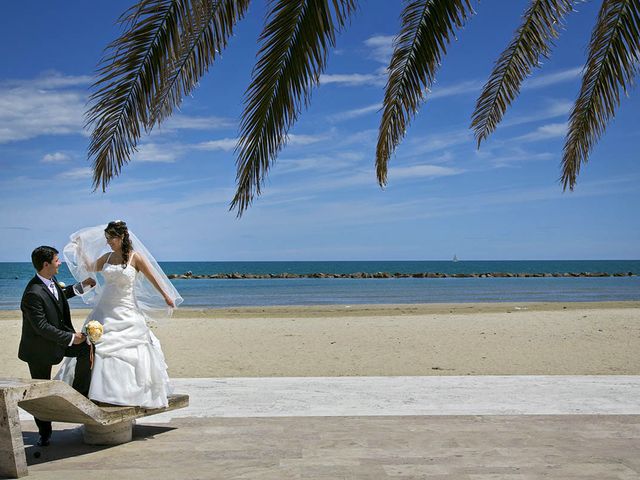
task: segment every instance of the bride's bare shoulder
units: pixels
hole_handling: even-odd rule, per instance
[[[105,253],[97,259],[95,265],[96,265],[96,269],[97,271],[101,270],[104,265],[110,254],[111,253]]]
[[[143,261],[142,257],[140,253],[136,251],[132,251],[130,255],[130,264],[139,270],[139,267],[142,261]]]
[[[149,270],[149,264],[145,256],[141,252],[133,251],[130,262],[131,264],[136,270],[145,272]]]

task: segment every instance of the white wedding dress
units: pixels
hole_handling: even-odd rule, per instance
[[[160,408],[168,405],[167,397],[171,392],[167,368],[160,343],[148,327],[144,316],[138,307],[134,293],[134,281],[138,273],[131,264],[124,266],[105,263],[102,271],[105,281],[105,285],[99,300],[86,321],[96,320],[103,324],[103,335],[96,345],[89,396],[90,399],[111,404],[139,406],[150,408]],[[72,384],[76,358],[66,356],[56,378]]]

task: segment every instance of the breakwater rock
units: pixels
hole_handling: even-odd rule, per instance
[[[563,273],[520,273],[498,272],[476,273],[441,273],[435,272],[401,273],[380,272],[372,273],[365,272],[345,273],[308,273],[302,274],[290,273],[266,274],[236,273],[195,274],[189,271],[181,274],[168,274],[169,279],[284,279],[307,278],[343,278],[358,279],[369,278],[373,279],[384,278],[520,278],[569,277],[620,277],[635,276],[634,272],[620,272],[616,273],[598,272]]]

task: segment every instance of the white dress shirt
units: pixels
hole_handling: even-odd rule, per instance
[[[59,293],[54,281],[52,279],[48,279],[39,275],[37,272],[36,274],[58,301],[59,299]],[[71,334],[71,339],[69,344],[67,345],[69,346],[73,345],[73,343],[75,336],[74,334]],[[74,290],[76,290],[76,285],[74,285]]]

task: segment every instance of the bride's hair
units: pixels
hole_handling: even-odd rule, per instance
[[[103,232],[111,236],[116,236],[122,238],[122,264],[125,265],[128,263],[130,255],[133,249],[128,230],[127,226],[125,222],[121,220],[117,220],[109,223]]]

